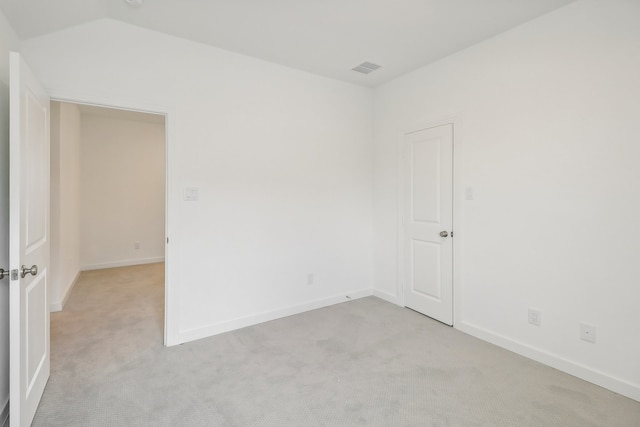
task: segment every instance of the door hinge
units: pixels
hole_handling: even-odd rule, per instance
[[[455,232],[451,231],[450,235],[453,239],[454,235],[454,233]]]
[[[19,272],[18,269],[13,269],[15,270],[11,270],[11,280],[14,281],[18,280],[19,275],[18,277]]]

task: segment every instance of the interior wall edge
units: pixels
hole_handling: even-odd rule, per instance
[[[319,299],[301,304],[256,314],[228,321],[213,324],[200,328],[183,331],[179,332],[179,343],[185,343],[231,331],[290,316],[325,307],[374,295],[373,288],[357,290],[347,293]]]
[[[69,285],[65,294],[60,301],[55,301],[51,303],[49,308],[51,312],[59,312],[63,310],[72,291],[77,283],[81,273],[81,271],[78,271],[75,276],[70,285]]]
[[[401,306],[401,304],[400,300],[397,295],[392,294],[387,292],[376,289],[374,289],[373,292],[373,296],[374,296],[390,303]]]
[[[463,321],[453,327],[465,333],[535,361],[551,367],[629,398],[640,402],[640,385],[631,383],[591,368],[576,362],[561,357],[557,355],[517,341],[494,332]]]
[[[9,412],[10,402],[8,396],[6,402],[4,405],[1,411],[0,412],[0,421],[2,422],[1,426],[4,427],[8,427],[9,425]]]
[[[160,263],[165,261],[165,257],[155,257],[151,258],[131,259],[111,262],[105,263],[95,264],[81,265],[81,271],[85,271],[103,269],[132,266],[148,264],[155,263]]]

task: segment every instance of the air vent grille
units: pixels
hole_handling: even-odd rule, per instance
[[[125,3],[129,6],[133,8],[138,8],[142,6],[144,0],[124,0]]]
[[[354,71],[359,72],[364,74],[368,74],[380,68],[381,66],[374,63],[368,62],[364,62],[353,68],[351,69]]]

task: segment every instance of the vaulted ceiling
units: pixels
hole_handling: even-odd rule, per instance
[[[371,86],[380,84],[570,3],[575,0],[0,0],[0,7],[21,39],[28,39],[99,19],[109,18],[251,56],[336,79]],[[350,70],[365,61],[378,64],[382,67],[368,75]]]

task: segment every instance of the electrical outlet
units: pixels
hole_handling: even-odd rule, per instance
[[[528,322],[533,325],[540,326],[541,322],[541,313],[538,309],[529,308],[528,313]]]
[[[184,189],[184,197],[183,197],[185,201],[198,201],[199,199],[199,188],[195,187],[188,187]]]
[[[474,191],[472,187],[466,187],[465,190],[465,199],[468,200],[474,200]]]
[[[580,337],[582,340],[594,343],[596,342],[596,330],[595,326],[583,323],[581,323],[580,326]]]
[[[134,249],[139,250],[140,248],[140,242],[134,242]]]

